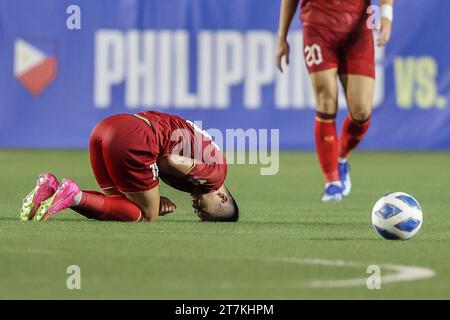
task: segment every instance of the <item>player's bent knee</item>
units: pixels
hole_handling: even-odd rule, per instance
[[[335,114],[337,109],[335,100],[331,99],[323,98],[325,99],[320,99],[317,104],[317,110],[320,112],[328,114]]]
[[[371,116],[371,112],[370,108],[356,108],[356,110],[352,110],[351,113],[351,119],[357,122],[364,122],[368,120]]]

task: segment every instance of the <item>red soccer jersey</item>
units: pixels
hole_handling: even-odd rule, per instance
[[[216,190],[221,186],[225,178],[227,170],[227,165],[224,155],[212,141],[209,135],[203,130],[192,122],[175,115],[153,111],[147,111],[136,114],[149,121],[156,135],[156,143],[149,146],[151,154],[153,154],[156,162],[161,158],[171,154],[175,154],[191,158],[195,160],[195,165],[186,177],[178,177],[165,173],[159,172],[159,176],[164,182],[177,189],[182,191],[191,193],[196,192],[208,192]]]
[[[356,32],[364,27],[368,18],[367,9],[371,4],[371,0],[301,0],[301,18],[303,25],[312,25],[325,27],[336,32]]]

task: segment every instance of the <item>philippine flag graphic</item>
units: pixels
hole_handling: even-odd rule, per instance
[[[19,38],[15,40],[14,69],[14,75],[31,94],[35,96],[40,94],[47,86],[51,84],[56,77],[57,69],[57,61],[55,57],[46,53],[42,50],[37,48],[24,40]]]

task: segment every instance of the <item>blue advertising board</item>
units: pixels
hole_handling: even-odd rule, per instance
[[[313,150],[314,101],[303,57],[301,24],[297,15],[290,34],[291,62],[287,73],[281,74],[275,68],[274,57],[280,0],[46,0],[0,0],[0,148],[87,148],[89,134],[97,122],[113,113],[131,113],[148,108],[178,114],[187,119],[203,121],[203,127],[224,130],[231,128],[279,129],[280,148],[285,149]],[[376,88],[372,126],[360,148],[367,149],[424,150],[450,150],[450,24],[447,16],[450,11],[450,0],[396,0],[392,39],[386,48],[376,48]],[[340,123],[346,113],[345,99],[341,95],[339,118]]]

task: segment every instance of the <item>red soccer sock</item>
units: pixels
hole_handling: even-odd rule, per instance
[[[333,115],[317,112],[315,123],[315,137],[317,152],[322,171],[326,182],[330,182],[339,181],[338,164],[338,139],[335,121],[336,115]]]
[[[95,191],[82,191],[82,195],[79,204],[70,208],[88,218],[104,221],[128,221],[133,222],[141,221],[143,218],[139,207],[125,197],[120,195],[107,196],[102,193]]]
[[[365,134],[369,128],[370,124],[370,117],[366,120],[361,122],[353,120],[349,114],[345,120],[343,124],[342,129],[340,143],[339,157],[345,159],[350,155],[351,151],[355,149],[362,140],[364,138]]]

